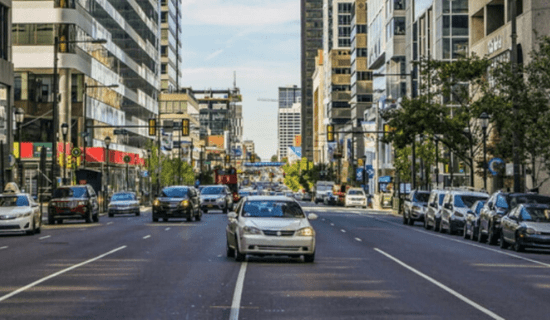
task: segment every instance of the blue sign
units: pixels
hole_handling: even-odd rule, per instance
[[[497,168],[495,167],[502,166],[506,163],[500,158],[492,158],[488,163],[488,168],[489,172],[493,175],[497,175],[498,173]]]
[[[365,165],[365,169],[368,175],[369,180],[370,179],[374,178],[374,170],[372,165]]]
[[[239,148],[234,148],[232,153],[234,156],[241,157],[242,155],[242,150]]]
[[[286,164],[283,162],[256,162],[254,163],[245,163],[243,164],[247,167],[259,167],[276,166],[282,166]]]
[[[379,182],[382,183],[390,183],[392,179],[392,177],[390,176],[381,176],[383,177],[379,177]]]
[[[362,168],[356,168],[356,181],[363,181],[364,177],[363,172],[364,174],[364,169]]]
[[[142,171],[142,177],[148,177],[149,175],[148,171],[147,170],[143,170],[145,171]]]

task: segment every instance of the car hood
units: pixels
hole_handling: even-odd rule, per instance
[[[162,202],[179,202],[188,199],[185,197],[159,197],[158,200]]]
[[[262,230],[297,230],[306,227],[311,226],[306,218],[297,219],[299,218],[247,218],[245,222],[245,226],[255,227]]]
[[[412,205],[424,207],[427,207],[427,202],[413,202]]]
[[[546,233],[550,233],[550,223],[546,222],[523,222],[526,228],[531,228],[537,231]]]
[[[27,207],[4,207],[0,208],[0,218],[3,216],[12,216],[17,214],[24,213],[29,211],[29,208]]]
[[[120,200],[118,201],[111,201],[110,204],[115,205],[121,205],[119,206],[128,205],[137,205],[138,203],[138,201],[134,200]]]
[[[65,197],[61,198],[55,198],[50,201],[81,201],[88,200],[88,198],[84,197],[77,198],[75,197]]]
[[[200,198],[202,200],[208,200],[222,198],[225,196],[221,194],[209,194],[207,195],[201,195]]]

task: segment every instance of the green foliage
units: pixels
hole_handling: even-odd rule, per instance
[[[286,164],[281,168],[285,174],[284,182],[287,187],[294,191],[297,191],[301,189],[308,191],[316,184],[320,169],[319,165],[315,166],[310,162],[304,156],[301,161],[290,164]]]
[[[164,159],[162,163],[163,168],[161,176],[161,181],[162,185],[166,186],[171,185],[193,185],[195,180],[194,172],[192,168],[187,162],[183,161],[179,158],[172,159]]]

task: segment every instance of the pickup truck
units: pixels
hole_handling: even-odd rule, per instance
[[[413,190],[405,199],[404,203],[403,218],[403,224],[413,225],[415,221],[424,221],[424,217],[427,207],[427,203],[429,198],[430,192],[423,190]]]

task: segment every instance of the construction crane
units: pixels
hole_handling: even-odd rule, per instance
[[[257,101],[270,102],[279,102],[279,100],[277,99],[261,98],[258,98]]]

